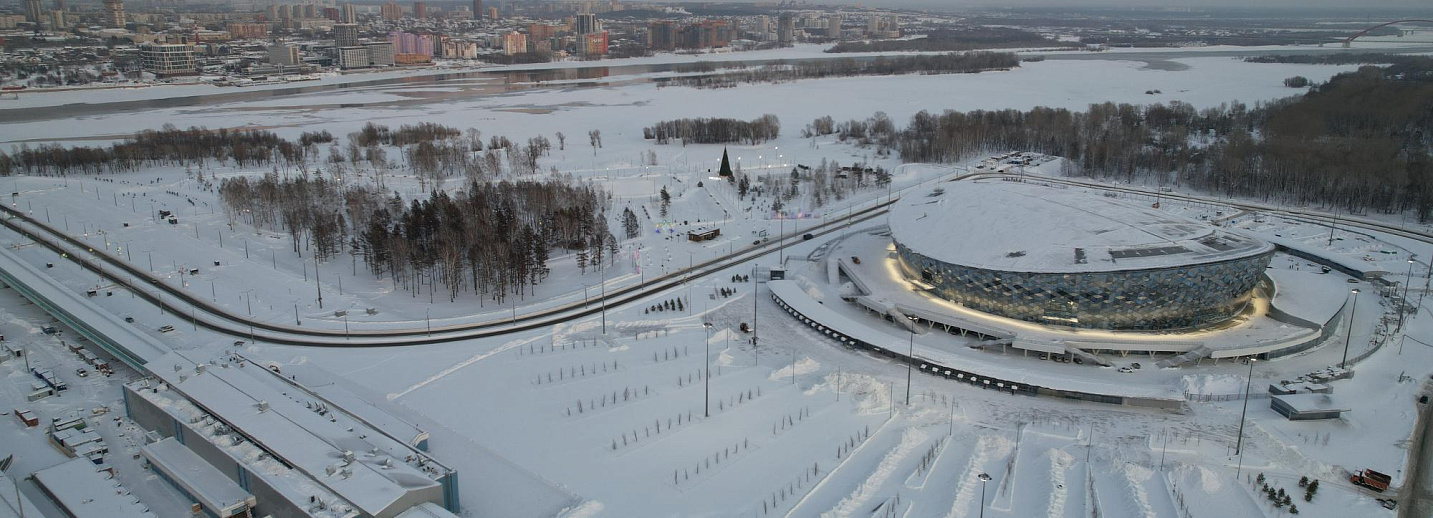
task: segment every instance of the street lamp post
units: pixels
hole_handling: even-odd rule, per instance
[[[751,328],[754,362],[755,365],[759,365],[759,353],[758,334],[756,329],[758,312],[759,292],[758,265],[753,264],[752,282],[753,304],[753,319]]]
[[[601,293],[601,318],[602,334],[605,335],[605,306],[606,302],[605,291],[605,269],[602,269],[602,276],[600,289]]]
[[[906,406],[910,405],[912,377],[912,367],[915,360],[913,355],[914,335],[914,329],[910,329],[910,340],[909,351],[907,361],[907,379],[906,402]]]
[[[710,336],[713,324],[709,322],[704,322],[703,325],[705,329],[706,333],[704,362],[705,366],[703,374],[704,384],[704,417],[709,417],[709,403],[710,357],[709,352],[710,340]]]
[[[986,483],[993,478],[988,474],[983,472],[976,476],[982,484],[982,488],[981,499],[979,504],[980,508],[979,517],[983,518],[983,515],[985,507],[985,495]]]
[[[1415,262],[1411,257],[1408,261],[1409,267],[1405,283],[1405,288],[1403,296],[1398,305],[1399,311],[1398,329],[1401,331],[1404,324],[1404,320],[1406,312],[1406,304],[1408,299],[1409,291],[1411,287],[1411,276]]]
[[[1340,363],[1340,369],[1346,368],[1346,364],[1351,338],[1352,329],[1354,325],[1356,314],[1357,296],[1361,291],[1355,287],[1351,292],[1352,303],[1348,328],[1346,335],[1345,348],[1343,354],[1343,358]]]
[[[1247,408],[1252,379],[1252,375],[1254,364],[1257,360],[1251,356],[1248,360],[1249,368],[1249,372],[1246,378],[1246,386],[1243,407],[1241,411],[1241,418],[1238,430],[1238,436],[1236,440],[1236,454],[1240,455],[1242,461],[1242,442],[1244,425],[1247,412]]]

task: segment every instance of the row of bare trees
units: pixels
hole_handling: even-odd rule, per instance
[[[996,70],[1006,70],[1020,66],[1020,60],[1014,53],[978,51],[970,52],[889,57],[828,59],[793,63],[780,62],[753,68],[737,65],[731,70],[670,78],[658,83],[659,86],[686,86],[702,88],[724,88],[746,83],[771,83],[788,82],[802,79],[913,74],[940,74],[973,73]]]
[[[780,121],[775,115],[767,114],[750,121],[727,118],[711,118],[681,119],[659,122],[643,129],[644,139],[655,140],[657,144],[666,144],[672,139],[681,139],[683,144],[692,143],[702,144],[721,143],[743,143],[755,145],[776,138],[780,130]]]

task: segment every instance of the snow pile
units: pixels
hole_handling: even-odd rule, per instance
[[[873,471],[851,494],[844,498],[831,510],[821,516],[852,516],[859,512],[895,472],[902,461],[920,447],[928,438],[928,434],[919,428],[905,428],[899,443],[886,454]]]
[[[972,502],[980,506],[984,502],[978,502],[980,491],[978,485],[983,483],[976,478],[976,474],[981,472],[983,465],[992,458],[999,458],[1010,454],[1015,445],[1013,441],[1007,437],[992,435],[983,435],[978,439],[972,455],[964,471],[964,475],[960,477],[956,495],[951,511],[948,516],[955,518],[963,518],[971,513]]]
[[[1066,472],[1075,462],[1075,457],[1067,452],[1057,448],[1050,448],[1045,455],[1050,459],[1051,464],[1050,473],[1051,493],[1047,509],[1047,515],[1051,518],[1057,518],[1065,516],[1065,504],[1068,497],[1068,489],[1066,485]]]
[[[869,414],[878,411],[883,415],[888,412],[888,407],[890,403],[890,388],[885,382],[877,380],[870,376],[847,372],[839,374],[835,372],[831,372],[825,375],[822,382],[813,386],[807,393],[812,393],[823,387],[832,387],[841,393],[843,401],[847,399],[855,403],[856,414]],[[789,365],[785,375],[789,377]],[[773,373],[772,378],[776,380],[777,376]]]
[[[1211,494],[1220,492],[1223,488],[1223,483],[1221,477],[1211,469],[1203,466],[1197,466],[1199,474],[1201,487],[1204,492]]]
[[[1154,472],[1148,468],[1131,463],[1127,463],[1122,468],[1137,514],[1146,518],[1157,518],[1157,514],[1150,503],[1149,496],[1144,485],[1152,476]]]
[[[795,374],[799,376],[814,372],[820,368],[820,363],[808,357],[804,357],[795,362]],[[773,381],[789,380],[793,374],[793,365],[788,365],[774,371],[769,375],[769,379]]]
[[[1232,374],[1211,374],[1207,375],[1187,375],[1182,377],[1180,381],[1180,390],[1186,394],[1242,394],[1246,381],[1243,377]]]

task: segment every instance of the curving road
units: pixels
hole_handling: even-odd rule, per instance
[[[694,277],[699,277],[746,262],[801,242],[795,232],[782,239],[751,247],[633,285],[614,289],[590,304],[574,303],[489,321],[427,328],[342,331],[308,328],[257,321],[238,315],[184,290],[168,285],[149,272],[138,268],[104,251],[94,252],[89,245],[11,207],[0,205],[0,223],[86,268],[130,288],[136,295],[155,305],[184,306],[193,310],[193,323],[230,336],[263,340],[289,345],[360,347],[427,344],[499,335],[538,328],[600,312],[603,304],[615,306],[639,300],[657,292],[679,286]],[[1433,244],[1433,234],[1403,229],[1374,221],[1336,217],[1313,211],[1279,208],[1258,204],[1108,185],[1082,180],[1025,174],[1029,179],[1131,194],[1218,205],[1282,215],[1320,224],[1333,224],[1379,231]],[[885,215],[892,201],[887,200],[805,230],[818,236],[834,232],[845,226],[873,219]],[[958,170],[935,181],[956,181],[1007,176],[997,173],[968,173]],[[149,286],[133,286],[134,279],[143,279]]]

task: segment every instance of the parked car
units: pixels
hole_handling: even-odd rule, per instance
[[[803,235],[803,240],[809,240],[814,239],[815,235],[811,233],[807,233]]]
[[[80,377],[87,377],[88,373],[87,369],[83,368],[78,368],[76,371],[76,375]]]
[[[158,327],[158,331],[162,333],[166,333],[174,331],[174,327],[171,325],[166,325],[159,328]]]

